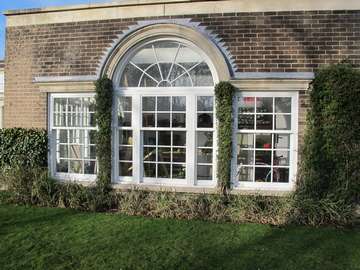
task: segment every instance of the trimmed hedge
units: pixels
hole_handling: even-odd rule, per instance
[[[234,92],[234,87],[231,83],[227,82],[220,82],[215,86],[216,108],[216,113],[218,128],[218,141],[217,168],[217,172],[218,186],[222,194],[225,194],[230,187],[231,179],[231,168],[232,146],[233,118],[233,112],[232,108]]]
[[[47,159],[48,149],[47,132],[42,129],[33,129],[13,128],[8,129],[0,129],[0,167],[11,166],[34,167],[47,167]]]

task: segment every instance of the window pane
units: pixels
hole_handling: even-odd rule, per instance
[[[273,128],[273,115],[257,115],[256,120],[256,129],[261,130],[272,130]]]
[[[256,134],[256,148],[271,149],[272,147],[272,134]]]
[[[274,151],[273,164],[275,166],[289,166],[289,152],[287,151]]]
[[[212,161],[213,155],[212,156],[213,150],[211,149],[198,149],[197,152],[197,163],[210,163],[211,165]]]
[[[83,161],[77,160],[70,160],[70,168],[69,172],[72,173],[81,174],[83,173],[82,162]]]
[[[185,128],[186,126],[186,115],[183,113],[173,113],[172,116],[172,127],[181,128]]]
[[[248,129],[252,130],[254,129],[255,117],[254,115],[248,115],[240,114],[238,117],[238,129]]]
[[[291,128],[291,116],[289,115],[276,115],[275,118],[275,129],[278,130],[290,130]]]
[[[83,146],[77,145],[70,145],[69,148],[70,149],[69,153],[70,153],[69,157],[71,158],[78,159],[82,159],[83,157]]]
[[[186,111],[186,97],[173,97],[172,100],[172,110],[175,111]]]
[[[179,179],[185,179],[186,177],[186,169],[185,165],[183,165],[173,164],[172,167],[172,178]]]
[[[173,134],[173,146],[186,146],[186,132],[184,131],[174,131]]]
[[[252,182],[253,180],[254,169],[251,167],[241,167],[240,172],[239,170],[238,180],[241,181]]]
[[[119,132],[119,144],[122,145],[132,145],[133,141],[132,135],[132,131],[130,130],[122,130],[120,131]]]
[[[270,166],[271,164],[271,151],[256,151],[255,153],[256,165]]]
[[[133,159],[132,156],[132,147],[124,146],[120,146],[119,149],[119,160],[124,160],[131,161]]]
[[[120,85],[123,87],[138,87],[139,81],[142,74],[142,71],[141,71],[133,65],[130,63],[128,63],[125,68],[122,74]]]
[[[254,113],[255,111],[255,97],[240,97],[238,100],[238,113]]]
[[[287,168],[274,168],[273,171],[273,182],[277,182],[288,183],[289,181],[289,169]]]
[[[142,110],[145,111],[155,111],[155,104],[156,100],[155,97],[143,97],[142,100]]]
[[[290,147],[290,135],[286,134],[274,134],[274,148],[279,149],[289,149]]]
[[[259,113],[273,113],[273,98],[271,97],[259,97],[257,98],[256,99],[256,112]]]
[[[144,131],[143,134],[144,138],[143,142],[144,140],[144,145],[156,145],[156,132],[154,131]]]
[[[175,162],[186,162],[186,148],[173,148],[173,149],[172,153],[173,157],[172,161]]]
[[[119,106],[118,110],[121,111],[132,111],[132,99],[131,97],[123,96],[119,98]]]
[[[198,128],[212,128],[213,126],[213,114],[211,113],[198,113],[198,122],[197,124]]]
[[[275,98],[275,112],[278,113],[291,113],[291,98],[287,97],[282,97],[280,98]]]
[[[96,171],[96,161],[85,161],[84,164],[84,173],[87,174],[94,174],[98,173]]]
[[[171,145],[171,131],[159,131],[158,134],[159,138],[158,141],[158,145]]]
[[[190,75],[194,86],[212,86],[214,85],[211,72],[208,66],[204,61],[203,63],[202,63],[198,65],[190,71]]]
[[[57,130],[57,138],[59,141],[59,143],[67,143],[68,141],[68,131],[66,130]]]
[[[170,127],[170,113],[158,113],[157,116],[157,126],[160,127]]]
[[[197,111],[213,111],[213,97],[211,96],[204,96],[200,97],[197,97]]]
[[[143,113],[143,127],[155,127],[155,114],[153,113]]]
[[[119,176],[132,176],[133,174],[133,168],[132,163],[128,162],[120,162],[119,165]]]
[[[144,147],[143,153],[143,157],[144,161],[156,161],[156,148],[154,147]]]
[[[197,146],[200,147],[213,147],[213,132],[208,132],[198,131],[197,134]]]
[[[197,180],[212,180],[212,166],[204,165],[198,165],[197,168]]]
[[[239,155],[238,156],[237,164],[246,165],[252,165],[254,162],[254,151],[252,150],[241,150]]]
[[[68,145],[59,145],[59,152],[60,158],[68,158]]]
[[[132,122],[131,120],[132,114],[127,112],[122,112],[120,111],[118,115],[118,122],[119,126],[126,127],[131,127],[131,122]]]
[[[68,173],[68,160],[61,159],[57,161],[56,166],[56,171],[60,173]]]
[[[271,168],[267,168],[257,167],[255,169],[255,182],[271,182]]]
[[[161,178],[170,178],[170,171],[171,165],[169,164],[160,164],[162,163],[158,164],[158,177]]]
[[[156,164],[154,163],[144,163],[144,177],[156,177]]]
[[[158,148],[158,161],[165,162],[171,162],[171,148]]]
[[[157,111],[170,111],[170,97],[157,97]]]
[[[240,148],[253,148],[254,146],[254,135],[252,134],[239,134],[237,135],[238,141],[237,143]]]

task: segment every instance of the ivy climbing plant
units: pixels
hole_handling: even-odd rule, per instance
[[[218,125],[218,145],[217,168],[217,173],[218,185],[219,189],[222,194],[226,194],[228,189],[230,188],[231,174],[232,141],[233,113],[232,107],[233,101],[234,91],[234,87],[231,83],[227,82],[221,82],[216,85],[215,89],[216,107],[216,114]]]
[[[113,88],[112,81],[105,76],[96,81],[95,85],[96,87],[96,94],[95,98],[96,104],[96,118],[98,129],[96,136],[97,151],[96,151],[98,163],[98,173],[97,184],[100,189],[104,191],[109,189],[111,182],[111,138],[112,133],[111,129],[112,119],[112,108]]]

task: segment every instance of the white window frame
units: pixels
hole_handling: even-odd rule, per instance
[[[48,102],[49,106],[48,115],[49,123],[48,121],[49,131],[49,147],[50,151],[48,160],[48,164],[50,171],[51,176],[59,180],[68,181],[76,181],[93,182],[97,179],[97,174],[84,174],[64,173],[60,173],[56,172],[56,132],[53,132],[57,129],[75,130],[77,129],[92,130],[96,130],[96,127],[86,127],[82,128],[74,127],[54,127],[54,119],[53,115],[54,111],[54,98],[87,98],[91,97],[92,98],[96,95],[93,93],[56,93],[48,95]]]
[[[233,128],[233,151],[231,176],[232,182],[232,188],[242,190],[277,191],[289,191],[294,189],[295,187],[297,171],[298,151],[298,109],[299,95],[298,91],[279,91],[270,90],[266,91],[238,91],[235,95],[233,106],[234,115]],[[237,153],[237,133],[245,133],[252,134],[257,133],[286,134],[290,134],[290,140],[289,181],[288,183],[260,182],[241,182],[237,180],[238,176]],[[239,131],[238,126],[238,98],[242,96],[249,97],[292,97],[291,126],[291,130],[280,130],[276,131],[272,130],[259,130],[255,131],[246,129]]]

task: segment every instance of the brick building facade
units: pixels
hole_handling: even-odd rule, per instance
[[[360,62],[360,4],[356,1],[319,1],[315,4],[310,1],[283,1],[253,1],[251,5],[243,1],[140,1],[129,1],[119,4],[78,6],[50,9],[10,11],[6,13],[7,17],[5,82],[5,127],[49,128],[50,107],[49,102],[52,93],[89,93],[93,91],[92,83],[102,74],[109,74],[115,77],[116,72],[110,72],[106,67],[117,64],[111,63],[124,42],[139,33],[146,36],[143,40],[153,37],[144,30],[158,29],[154,37],[162,37],[166,34],[161,32],[161,25],[176,25],[174,37],[178,38],[182,37],[200,47],[192,38],[192,33],[185,33],[187,28],[196,33],[216,49],[219,56],[213,57],[208,52],[210,60],[222,56],[228,70],[220,72],[219,80],[230,80],[240,91],[251,92],[280,92],[289,91],[298,95],[296,117],[297,121],[295,133],[299,140],[293,140],[296,145],[303,135],[307,103],[307,89],[314,72],[321,66],[346,60],[359,67]]]

